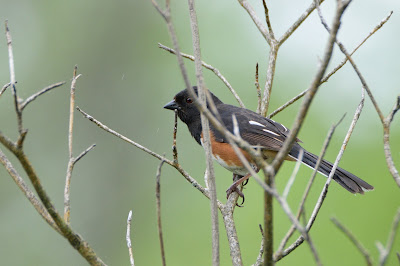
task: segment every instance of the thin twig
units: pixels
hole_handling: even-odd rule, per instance
[[[20,108],[19,99],[17,95],[15,76],[14,63],[12,48],[12,41],[8,26],[7,20],[5,23],[6,33],[9,55],[10,81],[14,98],[15,109],[17,114],[17,119],[19,136],[17,142],[15,143],[11,141],[4,135],[0,131],[0,142],[13,153],[21,164],[24,170],[28,176],[36,192],[47,211],[57,226],[62,235],[68,240],[72,247],[76,249],[91,265],[105,265],[103,261],[99,258],[89,244],[67,224],[59,214],[53,204],[49,196],[46,192],[37,174],[30,161],[24,152],[23,147],[23,141],[25,138],[27,131],[23,129],[22,120],[22,111]]]
[[[269,11],[265,0],[263,0],[264,11],[265,13],[265,17],[268,29],[268,30],[270,34],[271,39],[275,39],[274,33],[272,28],[269,15]]]
[[[128,143],[145,152],[159,160],[164,162],[173,167],[195,188],[201,192],[205,196],[209,199],[209,192],[202,186],[181,167],[180,164],[177,164],[163,156],[162,156],[132,140],[105,125],[79,108],[80,107],[75,108],[86,118],[95,124],[102,129],[111,134],[119,138]],[[223,204],[218,201],[219,208],[222,208]],[[0,140],[1,142],[1,137]]]
[[[262,101],[261,111],[261,115],[266,116],[266,115],[268,111],[269,105],[272,89],[276,66],[276,62],[278,51],[280,46],[279,45],[275,39],[272,39],[271,44],[271,48],[269,52],[269,56],[268,67],[266,76],[266,80],[264,88],[264,93]]]
[[[130,265],[133,266],[135,265],[134,260],[132,248],[130,233],[131,233],[131,228],[132,214],[132,210],[130,210],[128,215],[127,222],[127,226],[126,239],[129,255],[130,261]]]
[[[260,114],[261,110],[262,101],[261,92],[259,81],[258,62],[256,65],[255,80],[255,85],[257,93],[258,104],[257,105],[256,113]]]
[[[258,29],[262,35],[266,40],[269,45],[271,44],[271,38],[270,33],[269,33],[267,28],[266,28],[261,20],[257,15],[254,9],[251,5],[247,0],[238,0],[239,4],[245,9],[251,18]]]
[[[356,247],[361,253],[365,259],[368,266],[372,266],[373,265],[371,257],[368,250],[366,249],[365,248],[359,240],[354,236],[350,230],[349,230],[335,218],[333,217],[331,217],[331,221],[338,227],[338,229],[342,231]]]
[[[294,168],[292,173],[283,192],[282,197],[285,199],[287,199],[287,197],[294,182],[302,162],[304,152],[303,149],[301,149],[298,156],[297,161]]]
[[[393,120],[394,116],[400,108],[400,95],[399,95],[395,104],[391,111],[385,120],[385,123],[383,124],[384,132],[384,149],[386,161],[390,172],[394,180],[399,187],[400,187],[400,176],[398,171],[396,167],[395,166],[391,152],[389,137],[390,139],[390,129],[391,123]]]
[[[225,84],[237,101],[242,108],[246,108],[243,102],[240,98],[236,91],[233,88],[226,78],[221,74],[219,70],[211,65],[210,65],[203,61],[201,61],[202,65],[202,66],[211,71]],[[176,54],[175,50],[164,45],[160,43],[158,43],[158,47],[165,50],[166,51],[170,52],[172,54]],[[182,57],[186,58],[192,61],[196,60],[195,59],[194,56],[183,53],[181,53]]]
[[[352,52],[350,52],[350,56],[352,56],[366,41],[384,25],[390,18],[393,13],[393,11],[391,11],[378,25],[374,27],[366,37],[354,48]],[[321,83],[323,83],[327,82],[330,77],[334,74],[344,65],[348,62],[348,58],[346,57],[345,57],[340,64],[339,64],[330,72],[322,79]]]
[[[73,78],[71,83],[70,96],[70,103],[69,122],[68,140],[68,144],[69,158],[71,162],[73,159],[73,152],[72,148],[73,144],[73,126],[74,120],[75,100],[75,94],[76,82],[80,75],[77,75],[77,66],[75,66],[73,72]]]
[[[392,226],[385,248],[382,243],[378,242],[376,244],[379,251],[379,265],[385,265],[385,264],[392,249],[394,241],[400,222],[400,208],[399,208],[393,220]]]
[[[259,224],[259,228],[261,233],[262,239],[261,238],[260,250],[255,263],[254,262],[253,266],[261,266],[263,262],[263,255],[265,242],[265,238],[263,229],[261,225],[262,224]]]
[[[331,34],[329,36],[328,42],[324,52],[324,55],[318,70],[310,86],[309,90],[306,94],[302,104],[289,134],[284,143],[282,147],[276,156],[272,164],[275,169],[279,169],[283,161],[286,157],[295,140],[298,133],[302,125],[306,115],[308,111],[312,101],[319,87],[321,79],[322,79],[332,56],[333,48],[339,28],[340,24],[340,20],[347,6],[340,2],[338,2],[338,8],[337,6],[335,17],[333,22]]]
[[[67,167],[66,179],[64,191],[64,219],[67,224],[71,223],[70,222],[70,188],[73,168],[77,160],[73,157],[73,125],[74,121],[75,99],[75,92],[76,82],[80,75],[77,75],[77,66],[75,66],[73,72],[73,78],[71,83],[70,94],[70,105],[69,120],[68,141],[68,145],[69,159]],[[82,156],[87,153],[86,151]]]
[[[393,12],[390,12],[388,16],[386,17],[370,32],[350,54],[350,56],[354,54],[362,45],[387,22],[391,16]],[[267,117],[271,118],[301,98],[307,93],[309,89],[306,89],[296,96],[278,108]],[[330,77],[340,69],[348,62],[348,58],[346,57],[345,57],[340,64],[339,64],[331,71],[321,80],[321,84],[327,82]]]
[[[72,247],[76,249],[90,264],[95,265],[105,265],[103,261],[97,256],[95,252],[87,242],[69,226],[59,214],[55,208],[50,198],[44,189],[38,176],[31,163],[26,155],[22,149],[22,147],[12,142],[8,139],[0,132],[0,142],[16,156],[18,160],[21,164],[24,170],[28,176],[33,186],[41,201],[61,232],[64,237],[68,240]]]
[[[5,23],[5,27],[6,35],[8,50],[9,61],[10,81],[10,85],[12,89],[12,92],[14,99],[15,110],[17,115],[18,131],[21,136],[24,132],[22,121],[22,112],[20,108],[19,103],[20,100],[17,94],[16,83],[15,73],[14,60],[12,43],[12,39],[11,34],[9,30],[8,24],[8,20],[6,20]]]
[[[163,266],[167,265],[166,264],[165,251],[164,244],[162,227],[161,218],[161,187],[160,183],[161,171],[162,165],[166,162],[162,160],[159,165],[157,169],[156,178],[156,203],[157,217],[157,221],[159,237],[160,247],[162,262]]]
[[[78,156],[74,158],[74,164],[75,164],[84,156],[95,147],[96,147],[96,144],[93,144],[91,145],[85,150],[81,152]]]
[[[20,104],[20,108],[22,112],[23,110],[27,105],[38,97],[55,88],[57,88],[65,84],[64,80],[63,82],[58,82],[48,86],[45,88],[27,98],[24,102]]]
[[[299,205],[298,210],[296,217],[298,219],[300,219],[301,214],[304,214],[304,208],[305,202],[308,196],[311,189],[311,187],[315,179],[315,177],[318,171],[317,170],[319,167],[323,159],[326,152],[331,139],[336,128],[341,122],[343,120],[344,116],[343,116],[339,122],[331,127],[326,137],[320,153],[314,170],[303,194],[302,199]],[[292,225],[283,239],[282,239],[278,249],[277,250],[274,255],[274,260],[277,261],[284,249],[290,237],[292,236],[296,229],[294,225]]]
[[[0,96],[4,93],[7,88],[12,84],[10,83],[8,83],[4,85],[0,91]]]
[[[205,151],[206,161],[207,183],[210,196],[210,205],[212,229],[212,266],[219,266],[220,262],[219,247],[219,231],[218,214],[217,197],[215,177],[211,147],[211,141],[209,121],[208,121],[207,117],[201,114],[201,121],[203,141],[202,145]],[[206,87],[202,72],[202,66],[200,44],[200,37],[194,0],[188,0],[189,13],[190,17],[194,57],[196,78],[197,82],[199,98],[202,102],[206,102]]]
[[[336,159],[328,178],[321,193],[312,213],[312,214],[307,223],[306,230],[309,231],[314,223],[319,211],[321,208],[327,194],[330,183],[335,172],[339,162],[350,139],[352,133],[358,120],[364,105],[365,97],[364,88],[362,91],[361,100],[356,110],[352,121]],[[276,262],[277,261],[291,253],[294,250],[304,242],[304,237],[300,236],[291,246],[286,249],[276,258]]]
[[[315,9],[316,7],[314,1],[313,1],[309,7],[306,10],[292,25],[281,37],[278,41],[281,44],[285,42],[296,30],[308,17]],[[324,0],[320,0],[319,2],[320,4],[325,1]]]
[[[389,170],[390,170],[393,177],[398,186],[400,187],[400,177],[396,168],[395,168],[393,160],[390,149],[389,137],[390,135],[389,131],[391,119],[390,120],[391,113],[386,120],[376,101],[373,96],[372,92],[367,84],[365,79],[358,68],[354,61],[349,54],[345,48],[343,44],[336,39],[336,42],[342,52],[346,57],[348,59],[361,82],[363,87],[367,92],[379,116],[384,129],[384,147],[385,155]],[[318,7],[320,19],[322,23],[328,32],[330,31],[329,27],[323,17],[322,13]],[[394,114],[400,107],[399,101],[395,106],[392,112]],[[387,19],[391,16],[391,12],[387,18]]]
[[[228,138],[229,143],[233,148],[236,154],[246,169],[261,187],[270,195],[276,198],[278,202],[281,206],[283,210],[297,230],[298,230],[307,241],[318,265],[320,264],[319,257],[315,248],[308,234],[298,220],[293,214],[286,200],[287,199],[282,198],[277,191],[272,178],[269,179],[268,182],[263,182],[258,176],[254,169],[250,165],[240,150],[235,142]],[[265,222],[266,226],[267,225],[271,227],[266,231],[265,236],[265,240],[264,253],[269,252],[273,253],[273,249],[269,245],[273,244],[273,235],[273,231],[272,222]],[[264,261],[268,264],[273,264],[272,255],[263,255],[265,256]],[[264,174],[268,179],[268,175],[274,177],[267,169],[269,166],[263,168]],[[271,213],[267,212],[267,214],[264,218],[272,219],[273,211],[271,206]],[[237,127],[237,123],[236,116],[232,116],[234,127]],[[265,205],[272,206],[272,202]],[[233,129],[238,133],[239,135],[238,130]],[[272,198],[268,200],[272,200]]]
[[[174,113],[175,113],[174,120],[173,138],[173,144],[172,148],[173,156],[173,160],[174,164],[178,164],[179,163],[178,160],[177,141],[176,143],[177,131],[178,119],[177,110],[175,110]]]
[[[169,1],[166,2],[166,7],[165,12],[159,8],[157,3],[153,0],[152,2],[156,7],[165,20],[176,54],[178,62],[185,85],[194,101],[195,106],[201,111],[201,113],[206,115],[207,117],[214,125],[219,123],[215,117],[210,113],[205,104],[205,102],[198,101],[196,96],[193,90],[188,77],[187,71],[184,65],[183,58],[181,54],[177,39],[177,36],[171,20],[170,11]],[[229,221],[233,222],[233,212],[231,213],[227,212],[223,213],[223,209],[226,210],[224,207],[217,202],[222,213],[224,217],[224,221],[228,238],[230,241],[230,252],[233,265],[241,265],[242,261],[239,246],[237,241],[233,241],[236,239],[237,240],[236,230],[234,226],[234,223],[230,223]],[[211,108],[212,106],[212,102],[211,100]],[[175,165],[174,167],[178,169]],[[199,56],[196,57],[199,59]],[[209,196],[209,193],[206,194]]]

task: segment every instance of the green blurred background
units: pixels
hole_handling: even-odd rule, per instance
[[[158,42],[171,46],[165,24],[149,1],[122,0],[114,1],[8,1],[0,0],[0,20],[2,24],[8,19],[13,41],[17,87],[20,96],[25,98],[52,83],[65,80],[67,84],[39,98],[24,110],[24,126],[30,130],[25,143],[26,151],[60,213],[63,209],[63,193],[68,156],[67,139],[70,83],[75,63],[81,76],[77,83],[76,100],[77,105],[107,125],[158,153],[171,157],[173,113],[162,108],[184,85],[175,57],[157,47]],[[132,233],[133,252],[137,265],[161,265],[155,211],[155,173],[159,162],[145,153],[104,132],[76,112],[74,134],[74,155],[78,154],[94,142],[98,146],[77,164],[73,173],[71,222],[74,229],[86,239],[106,263],[112,265],[129,265],[125,239],[127,211],[133,210]],[[336,184],[332,184],[327,199],[310,234],[325,265],[364,265],[363,258],[356,249],[328,219],[333,216],[343,222],[371,252],[376,262],[378,256],[375,241],[386,242],[394,214],[400,205],[400,193],[387,169],[382,146],[382,127],[370,100],[366,99],[364,110],[340,165],[374,185],[375,191],[362,195],[353,196]],[[268,47],[247,14],[236,1],[197,1],[203,60],[219,69],[237,91],[248,108],[255,110],[256,98],[254,83],[255,64],[260,64],[260,83],[264,86],[268,55]],[[353,56],[386,116],[399,93],[400,52],[399,19],[400,2],[394,0],[380,1],[354,1],[345,13],[339,37],[350,51],[393,9],[394,13],[389,22]],[[87,264],[72,247],[43,221],[19,190],[4,169],[0,166],[0,260],[2,265],[83,265]],[[167,264],[172,265],[209,265],[211,261],[211,239],[208,201],[168,165],[162,168],[162,212]],[[320,88],[299,136],[308,150],[318,153],[331,125],[348,113],[335,133],[326,158],[334,161],[360,99],[361,85],[352,68],[347,65]],[[308,87],[321,58],[327,36],[314,12],[282,47],[278,58],[270,111]],[[235,211],[236,224],[245,266],[254,263],[261,245],[258,224],[262,223],[262,190],[251,180],[245,190],[246,206]],[[202,149],[193,141],[184,125],[178,124],[178,146],[181,164],[202,184],[205,165]],[[311,1],[268,1],[271,20],[276,36],[280,36],[310,5]],[[192,53],[187,1],[172,1],[172,13],[182,51]],[[0,98],[0,130],[14,140],[17,135],[16,119],[10,89]],[[208,69],[204,71],[207,86],[225,102],[237,104],[224,85]],[[288,257],[280,261],[280,265],[309,265],[315,263],[305,243]],[[297,208],[299,199],[311,173],[307,167],[302,167],[288,200],[293,209]],[[274,211],[276,247],[291,223],[276,204]],[[9,82],[8,57],[5,35],[1,35],[0,50],[0,85]],[[392,123],[391,144],[395,162],[400,168],[400,115]],[[224,192],[231,182],[231,173],[216,165],[218,197],[224,202]],[[290,127],[300,104],[296,103],[273,119]],[[312,189],[307,205],[307,215],[311,212],[325,180],[319,175]],[[229,251],[224,230],[221,222],[221,265],[230,265]],[[277,186],[282,191],[293,168],[294,163],[286,163],[278,175]],[[323,4],[323,11],[330,22],[335,5],[333,0]],[[336,66],[344,57],[336,48],[329,70]],[[262,1],[251,1],[259,16],[263,16]],[[195,83],[194,64],[186,61],[191,80]],[[22,175],[21,169],[10,153],[6,152]],[[397,265],[393,252],[388,264]],[[398,236],[394,246],[399,251],[400,240]]]

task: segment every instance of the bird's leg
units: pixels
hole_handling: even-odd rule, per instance
[[[229,197],[231,193],[236,192],[237,192],[242,199],[242,203],[240,204],[235,204],[239,207],[244,207],[242,206],[245,200],[244,194],[243,193],[239,188],[238,186],[242,183],[249,178],[250,175],[243,176],[235,174],[233,174],[233,179],[234,183],[230,186],[226,192],[227,194],[227,198]]]
[[[241,183],[244,187],[248,182],[249,177],[250,179],[251,174],[248,174],[244,176],[242,176],[234,174],[233,177],[234,183],[228,188],[226,192],[227,194],[227,199],[232,192],[237,192],[239,195],[243,200],[241,204],[237,206],[242,207],[241,205],[243,205],[245,198],[243,193],[238,187]],[[259,170],[260,169],[256,169],[257,174]],[[237,179],[238,178],[240,179]]]

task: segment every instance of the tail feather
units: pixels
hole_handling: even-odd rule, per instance
[[[347,190],[352,193],[357,193],[364,194],[364,191],[369,191],[375,188],[363,180],[359,178],[353,174],[339,167],[338,166],[333,176],[333,180],[334,180]],[[319,157],[303,149],[304,153],[303,154],[302,162],[313,169],[315,169],[316,164]],[[318,171],[325,176],[328,177],[333,167],[333,164],[323,159],[320,165]],[[299,151],[292,150],[290,153],[291,156],[297,159]]]

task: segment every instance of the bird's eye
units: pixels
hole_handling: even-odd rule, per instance
[[[190,104],[191,103],[193,102],[192,98],[187,97],[189,98],[186,99],[186,103]]]

